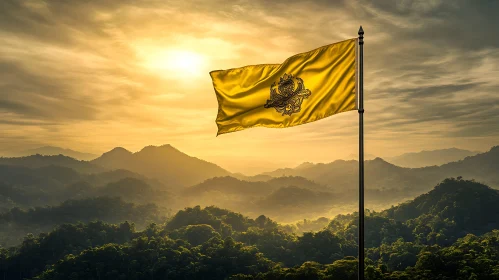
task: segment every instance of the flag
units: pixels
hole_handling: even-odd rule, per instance
[[[224,133],[233,132],[253,127],[285,128],[315,121],[346,111],[357,110],[358,50],[358,39],[354,38],[315,49],[311,51],[295,55],[287,59],[281,64],[265,64],[248,66],[226,70],[219,70],[210,72],[218,103],[218,111],[216,122],[218,129],[217,136]]]

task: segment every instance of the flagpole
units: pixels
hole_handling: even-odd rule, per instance
[[[358,109],[359,117],[359,217],[358,240],[358,256],[359,260],[358,273],[358,280],[364,280],[364,131],[363,116],[364,112],[363,103],[363,56],[364,32],[361,25],[358,32],[359,54],[359,98],[359,105]]]

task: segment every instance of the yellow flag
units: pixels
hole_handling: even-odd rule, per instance
[[[263,127],[282,128],[294,126],[311,122],[339,113],[357,109],[357,76],[358,65],[357,53],[358,39],[354,38],[318,48],[314,50],[292,56],[281,64],[272,64],[252,65],[234,69],[214,71],[210,72],[218,102],[218,114],[216,120],[218,131],[217,135],[259,126]]]

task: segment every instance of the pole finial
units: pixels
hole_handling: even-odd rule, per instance
[[[359,41],[359,45],[363,45],[365,43],[363,42],[364,36],[364,32],[362,27],[361,25],[358,32],[359,38],[358,36]]]

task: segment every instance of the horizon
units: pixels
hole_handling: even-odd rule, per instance
[[[349,157],[333,159],[329,161],[321,162],[314,162],[305,160],[295,165],[280,166],[276,164],[271,167],[262,167],[260,162],[255,162],[256,166],[248,168],[247,163],[242,164],[239,168],[231,166],[225,166],[213,161],[198,157],[195,155],[185,153],[170,144],[157,145],[159,146],[151,145],[145,146],[138,150],[134,151],[121,146],[117,146],[107,151],[97,154],[92,154],[96,158],[86,159],[82,159],[62,153],[62,155],[70,157],[79,160],[87,161],[89,162],[117,149],[123,149],[133,154],[138,153],[146,148],[151,147],[159,148],[166,146],[172,147],[187,156],[192,157],[212,163],[224,169],[233,174],[241,174],[247,176],[253,176],[282,169],[295,169],[304,164],[327,164],[339,161],[358,161],[358,155],[350,154]],[[471,151],[452,147],[443,149],[431,150],[424,150],[412,152],[409,151],[392,157],[384,157],[379,155],[365,154],[365,161],[371,161],[380,158],[385,161],[394,165],[407,168],[409,167],[390,162],[393,159],[400,157],[411,155],[420,155],[426,153],[455,150],[472,153],[472,155],[476,155],[488,152],[495,147],[499,147],[499,143],[498,145],[494,145],[485,150],[477,151]],[[21,151],[17,151],[7,155],[0,153],[0,158],[3,157],[11,158],[35,155],[37,154],[29,153],[22,155],[22,153],[31,152],[35,150],[47,148],[50,149],[59,149],[84,154],[91,154],[84,151],[78,151],[68,148],[53,146],[45,146]],[[43,153],[39,155],[55,156],[61,154]],[[441,163],[443,164],[454,161],[452,160]],[[456,160],[465,159],[457,157]]]

